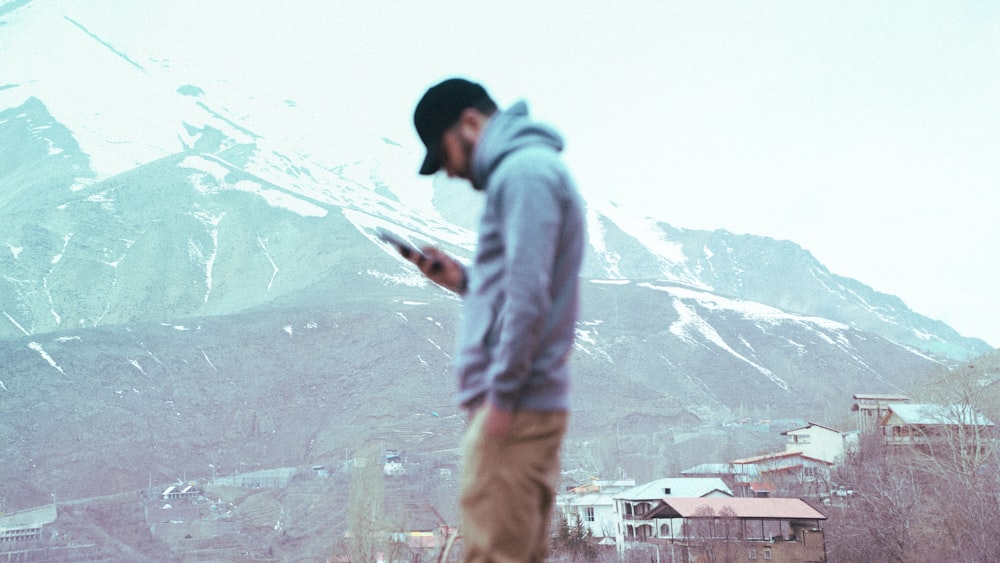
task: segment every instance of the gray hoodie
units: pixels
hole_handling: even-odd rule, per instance
[[[567,364],[573,345],[579,298],[579,275],[585,243],[585,221],[582,201],[569,174],[558,153],[563,149],[562,139],[554,130],[529,119],[526,103],[521,102],[493,116],[473,151],[471,172],[473,185],[487,194],[474,262],[467,271],[468,283],[456,359],[459,382],[458,402],[468,409],[487,401],[504,410],[564,411],[569,409],[569,372]]]

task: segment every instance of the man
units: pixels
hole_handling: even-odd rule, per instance
[[[562,138],[553,130],[530,119],[524,101],[501,112],[481,85],[458,78],[443,81],[428,90],[415,108],[414,125],[428,152],[419,172],[428,176],[443,168],[449,176],[469,179],[474,189],[484,192],[486,200],[473,264],[467,268],[439,250],[430,247],[411,259],[429,279],[464,296],[465,304],[455,363],[459,378],[458,402],[471,416],[463,446],[464,457],[460,496],[462,544],[466,562],[543,562],[549,542],[548,526],[559,476],[561,443],[567,427],[569,379],[568,360],[573,344],[578,307],[579,277],[585,238],[583,203],[561,158]]]

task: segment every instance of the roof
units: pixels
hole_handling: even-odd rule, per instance
[[[839,434],[841,434],[840,431],[827,426],[812,422],[808,422],[806,426],[791,429],[779,434],[784,435],[802,430],[806,430],[813,427],[820,428]]]
[[[752,477],[759,476],[759,471],[756,466],[740,464],[735,465],[731,463],[708,463],[695,466],[681,472],[682,475],[709,475],[748,476]]]
[[[888,407],[890,413],[886,419],[894,415],[900,419],[904,424],[921,425],[955,425],[962,424],[986,426],[994,426],[991,421],[975,409],[968,405],[915,404],[895,404]]]
[[[36,508],[23,510],[4,515],[0,515],[0,530],[9,530],[27,528],[36,528],[54,522],[57,517],[56,504],[47,504]]]
[[[611,493],[566,493],[558,496],[558,503],[562,506],[599,506],[606,505],[610,506],[614,504],[615,495]]]
[[[646,518],[696,518],[709,516],[705,514],[709,509],[714,516],[729,508],[737,518],[774,519],[825,520],[827,517],[800,499],[794,498],[736,498],[714,497],[712,498],[665,498],[662,505],[645,515]]]
[[[795,451],[787,451],[785,452],[771,453],[732,461],[733,464],[756,464],[765,463],[778,460],[798,457],[807,460],[818,462],[827,465],[834,465],[827,461],[805,455],[801,452]]]
[[[673,497],[700,497],[713,492],[717,490],[732,495],[731,491],[720,478],[716,477],[699,478],[695,477],[684,477],[680,478],[664,478],[631,488],[614,495],[615,499],[636,500],[658,500],[666,496]],[[669,488],[670,492],[666,494],[665,490]]]
[[[174,486],[170,486],[161,493],[161,496],[165,495],[174,494],[194,494],[199,492],[195,486],[191,485],[181,486],[183,485],[178,485]]]
[[[606,480],[592,479],[591,482],[573,487],[569,492],[578,493],[610,492],[624,490],[636,486],[635,479],[612,480]]]
[[[907,396],[898,394],[854,394],[852,399],[859,400],[872,400],[895,401],[908,401],[911,399]]]

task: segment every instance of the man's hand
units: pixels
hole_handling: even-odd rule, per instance
[[[422,254],[410,254],[406,258],[417,266],[426,277],[435,283],[458,294],[463,294],[466,288],[466,279],[464,267],[458,262],[445,253],[433,247],[425,247],[421,249]]]
[[[491,403],[486,405],[487,410],[484,425],[484,433],[491,438],[502,438],[506,436],[512,425],[514,416],[514,412],[501,410]]]

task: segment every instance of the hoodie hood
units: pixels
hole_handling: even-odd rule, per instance
[[[492,173],[504,158],[515,151],[531,146],[546,146],[557,152],[562,152],[564,145],[562,137],[551,127],[534,121],[529,117],[526,102],[520,101],[504,111],[498,113],[492,118],[475,147],[472,157],[471,182],[475,189],[484,190]]]

